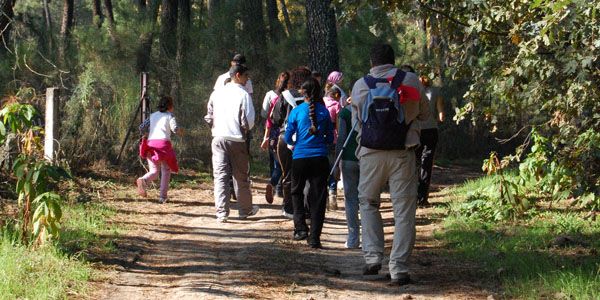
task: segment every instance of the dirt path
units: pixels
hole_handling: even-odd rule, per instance
[[[398,299],[403,294],[404,298],[429,299],[482,299],[491,294],[477,274],[474,266],[458,265],[440,255],[444,247],[432,234],[440,226],[434,213],[435,208],[419,209],[417,213],[417,240],[411,263],[412,274],[417,283],[401,287],[389,287],[384,276],[364,280],[360,272],[363,262],[360,250],[348,250],[343,248],[346,232],[344,211],[328,212],[322,239],[324,250],[310,250],[304,242],[291,241],[292,222],[281,217],[281,199],[277,197],[273,206],[264,202],[264,181],[253,179],[254,202],[259,204],[261,209],[258,215],[247,220],[236,220],[237,211],[233,210],[229,223],[221,224],[215,221],[211,185],[203,184],[194,188],[175,188],[170,193],[171,201],[164,205],[137,198],[133,186],[124,197],[110,200],[119,211],[115,220],[131,228],[117,243],[116,256],[102,258],[104,274],[94,285],[91,299],[204,299],[239,298],[286,299]],[[437,168],[433,188],[438,191],[443,187],[463,181],[475,175],[465,169],[453,168]],[[393,227],[390,202],[385,200],[382,206],[386,227],[386,244],[390,243]],[[440,192],[435,192],[433,202],[439,201]],[[388,273],[385,262],[382,274]]]

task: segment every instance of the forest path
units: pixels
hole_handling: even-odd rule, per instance
[[[170,191],[170,201],[164,205],[136,197],[134,188],[127,192],[128,196],[109,200],[118,212],[113,221],[126,225],[130,230],[117,239],[114,257],[100,257],[102,277],[93,286],[90,297],[94,299],[204,299],[239,298],[268,299],[403,299],[443,299],[486,299],[490,294],[488,281],[480,278],[476,266],[459,264],[440,254],[444,249],[443,243],[434,237],[434,231],[440,227],[441,216],[435,214],[436,208],[417,209],[417,240],[410,264],[412,277],[416,283],[400,287],[389,287],[384,274],[388,273],[386,260],[380,277],[365,279],[361,274],[363,259],[360,250],[349,250],[344,248],[346,229],[342,197],[338,196],[341,210],[327,213],[322,238],[324,249],[314,250],[308,248],[305,241],[297,242],[291,240],[293,224],[281,215],[281,199],[277,197],[271,206],[264,201],[265,180],[253,178],[254,203],[260,206],[260,212],[247,220],[238,220],[235,203],[228,223],[217,223],[214,216],[212,185],[195,183],[194,188],[177,187]],[[443,198],[443,188],[479,175],[470,169],[454,166],[446,168],[435,167],[431,201],[438,204]],[[393,229],[391,202],[384,197],[382,208],[386,237],[386,252],[389,253]],[[149,196],[157,196],[157,191],[151,191]]]

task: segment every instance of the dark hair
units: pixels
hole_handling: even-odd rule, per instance
[[[314,70],[316,71],[312,71],[311,76],[316,79],[318,77],[322,77],[322,74],[318,71]]]
[[[246,73],[249,69],[244,65],[240,64],[235,64],[237,65],[232,66],[229,71],[230,77],[233,77],[236,76],[234,75],[239,73],[241,75]]]
[[[370,53],[370,60],[372,66],[376,66],[388,64],[394,64],[395,60],[395,56],[393,48],[389,44],[377,43],[371,48]]]
[[[236,63],[237,64],[244,64],[246,63],[246,59],[244,55],[240,54],[235,54],[233,58],[232,57],[232,61]]]
[[[300,66],[291,71],[290,78],[288,84],[288,88],[296,89],[300,89],[302,85],[308,78],[312,78],[311,75],[312,74],[311,70],[304,66]]]
[[[285,71],[280,73],[275,83],[275,88],[274,90],[277,95],[280,95],[287,87],[290,76],[289,72]]]
[[[325,88],[325,94],[329,96],[332,95],[341,95],[341,93],[340,89],[328,83]]]
[[[225,79],[224,84],[230,83],[232,79],[230,78],[232,77],[229,77]]]
[[[301,86],[305,97],[310,99],[309,110],[309,116],[311,124],[309,131],[312,135],[318,134],[317,122],[317,118],[315,108],[317,102],[323,103],[321,92],[321,88],[319,83],[314,77],[309,77]]]
[[[401,70],[407,72],[415,73],[415,69],[410,65],[405,64],[400,67]]]
[[[173,106],[173,98],[170,96],[162,96],[159,101],[158,106],[158,110],[161,112],[165,112],[170,108]]]

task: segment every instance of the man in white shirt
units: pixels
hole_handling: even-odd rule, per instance
[[[213,89],[216,90],[220,88],[225,86],[226,79],[231,77],[230,73],[229,71],[219,76],[216,81]],[[232,67],[236,65],[245,65],[246,63],[246,59],[244,55],[240,54],[236,54],[230,63],[231,68]],[[250,79],[248,79],[245,84],[243,84],[244,89],[247,91],[251,98],[253,95],[253,88],[252,83]]]
[[[252,194],[250,189],[249,172],[249,155],[246,143],[247,135],[254,125],[255,119],[255,113],[251,97],[244,88],[248,78],[248,68],[240,64],[234,66],[230,69],[231,81],[222,87],[214,90],[210,97],[209,103],[212,107],[213,118],[212,123],[212,156],[216,217],[219,222],[226,222],[229,216],[230,196],[229,178],[233,175],[235,192],[237,196],[239,216],[242,220],[259,212],[259,206],[252,206]]]

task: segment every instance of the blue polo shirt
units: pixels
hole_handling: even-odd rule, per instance
[[[293,159],[316,157],[326,157],[328,154],[328,145],[333,143],[334,133],[333,123],[331,121],[329,113],[327,109],[323,103],[315,103],[315,109],[317,120],[317,126],[318,132],[313,136],[309,131],[311,124],[309,114],[309,103],[305,102],[295,108],[290,112],[284,138],[285,142],[289,145],[294,145],[293,155]],[[292,141],[293,134],[296,134],[296,140]]]

